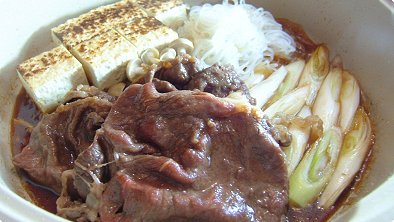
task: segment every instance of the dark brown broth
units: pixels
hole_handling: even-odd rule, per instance
[[[56,213],[56,200],[58,196],[52,191],[33,182],[23,170],[18,170],[21,176],[21,180],[22,184],[32,200],[36,205],[52,213]],[[22,89],[17,98],[14,109],[13,115],[13,119],[18,119],[23,120],[30,124],[34,126],[38,123],[41,118],[42,114],[34,103],[29,97],[24,89]],[[29,143],[30,135],[30,129],[24,125],[18,124],[15,120],[11,122],[11,143],[12,155],[14,156],[22,151],[23,148]]]

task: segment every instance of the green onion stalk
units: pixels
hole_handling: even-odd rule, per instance
[[[277,113],[284,113],[290,115],[296,115],[303,107],[305,103],[305,99],[307,95],[309,90],[309,86],[305,86],[298,88],[289,93],[282,97],[267,108],[264,112],[269,118],[271,118]]]
[[[280,85],[276,92],[275,93],[269,100],[265,105],[266,109],[268,107],[284,96],[291,91],[296,87],[299,81],[300,77],[305,65],[305,61],[301,59],[286,65],[286,68],[288,72],[285,79],[284,80]]]
[[[350,131],[345,135],[342,147],[340,152],[337,166],[327,186],[318,201],[320,206],[327,208],[333,205],[342,192],[351,182],[361,167],[369,150],[370,145],[372,141],[372,127],[368,116],[364,109],[361,107],[357,109]]]
[[[309,141],[310,128],[309,124],[304,119],[300,118],[291,122],[288,128],[292,136],[292,140],[290,145],[287,147],[282,147],[282,149],[285,153],[288,171],[288,175],[290,176],[301,160],[307,147],[308,139]]]
[[[315,101],[313,105],[312,112],[315,115],[319,116],[323,122],[323,126],[324,130],[330,129],[333,126],[337,125],[338,118],[340,109],[339,97],[341,89],[342,81],[342,62],[338,56],[333,59],[330,71],[327,76],[324,80],[319,90]]]
[[[310,147],[293,173],[290,177],[289,190],[289,201],[291,206],[298,207],[305,207],[314,202],[318,197],[329,181],[335,169],[337,162],[340,149],[342,145],[342,134],[340,128],[334,127],[324,132],[322,137],[314,142],[311,147]]]
[[[263,106],[274,93],[287,75],[287,69],[283,66],[281,66],[281,67],[271,74],[268,78],[257,84],[250,89],[250,95],[254,98],[256,99],[256,105],[258,108],[262,108]]]
[[[329,69],[329,53],[328,48],[324,45],[320,45],[312,54],[310,59],[307,62],[304,69],[298,86],[310,85],[310,89],[306,101],[306,105],[312,105],[315,99],[319,89],[325,77],[328,73]]]
[[[345,71],[343,73],[343,80],[341,88],[340,99],[340,106],[341,106],[339,118],[339,125],[344,133],[345,133],[350,129],[354,115],[360,102],[360,88],[356,80],[349,72]]]

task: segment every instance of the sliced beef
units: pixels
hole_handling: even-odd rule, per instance
[[[246,85],[238,76],[232,67],[226,66],[221,66],[216,64],[212,66],[192,75],[192,80],[183,88],[191,90],[197,89],[204,92],[208,92],[218,97],[222,98],[228,96],[232,92],[241,91],[248,99],[251,104],[255,105],[255,100],[250,96],[249,91]]]
[[[104,121],[110,110],[112,103],[105,99],[100,99],[97,97],[89,97],[59,107],[55,112],[44,116],[32,132],[29,143],[22,151],[14,157],[13,161],[16,166],[26,171],[31,178],[38,183],[48,187],[59,193],[61,190],[61,173],[66,170],[73,168],[74,162],[78,155],[88,147],[93,141],[96,131]]]
[[[105,162],[99,162],[98,165],[108,164],[110,180],[102,196],[99,212],[102,221],[280,221],[284,219],[288,198],[288,177],[283,155],[278,145],[269,133],[269,125],[255,114],[259,111],[249,106],[235,105],[206,93],[188,90],[159,93],[152,82],[144,85],[132,85],[118,98],[101,128],[96,135],[94,144],[78,157],[79,169],[91,178],[99,178],[100,174],[90,169],[97,169],[95,160],[89,161],[90,157],[98,154],[106,157]],[[81,158],[85,153],[88,158]]]
[[[163,62],[161,67],[154,73],[154,77],[162,80],[167,81],[174,85],[178,89],[183,89],[188,83],[191,79],[193,74],[197,73],[200,69],[197,61],[193,58],[189,56],[184,55],[178,56],[172,60]]]
[[[160,92],[164,93],[166,92],[175,91],[177,90],[174,85],[173,85],[167,81],[156,79],[158,78],[154,78],[152,81],[155,86],[155,87],[159,93]]]
[[[78,100],[78,99],[82,99],[90,97],[96,97],[100,99],[108,100],[109,102],[113,102],[116,100],[116,96],[112,96],[105,92],[100,90],[96,87],[95,86],[83,85],[79,85],[76,89],[71,91],[67,93],[65,99],[64,98],[65,103],[69,103]]]
[[[76,189],[79,195],[84,200],[91,191],[90,188],[95,182],[100,181],[104,183],[108,181],[105,178],[106,168],[102,166],[106,162],[105,155],[105,151],[102,150],[100,143],[99,138],[101,138],[102,130],[100,129],[96,131],[96,137],[94,141],[89,148],[80,153],[78,157],[75,162],[74,171],[76,176],[73,182],[73,189]]]
[[[174,85],[178,90],[199,90],[204,92],[208,92],[218,97],[227,97],[231,92],[241,91],[247,98],[251,104],[255,104],[255,100],[250,96],[248,88],[243,81],[239,78],[237,74],[231,66],[221,66],[216,64],[200,71],[198,62],[194,59],[184,55],[175,58],[174,60],[163,62],[162,67],[158,69],[154,75],[155,78],[166,81]]]

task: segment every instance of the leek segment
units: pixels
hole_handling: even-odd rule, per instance
[[[339,125],[344,133],[346,133],[350,128],[352,124],[352,121],[360,101],[360,88],[356,80],[349,72],[345,71],[343,73],[343,82],[341,88],[340,99],[340,103],[341,107],[339,119]]]
[[[361,106],[356,113],[353,121],[351,130],[345,135],[343,145],[339,157],[338,163],[334,173],[319,200],[319,205],[325,208],[332,206],[345,188],[350,184],[354,177],[361,167],[364,160],[368,152],[372,137],[371,123],[367,114]]]
[[[316,200],[321,192],[327,184],[331,176],[334,172],[342,142],[342,134],[339,128],[334,127],[326,131],[321,138],[316,141],[306,153],[298,166],[290,177],[289,196],[289,201],[291,206],[304,207]]]
[[[278,100],[270,106],[264,111],[266,115],[270,118],[271,118],[277,113],[284,113],[288,115],[296,115],[303,107],[305,103],[305,99],[307,95],[309,88],[309,86],[306,86],[298,88],[284,96]]]
[[[310,87],[306,101],[306,105],[312,105],[317,95],[319,89],[325,77],[328,73],[329,69],[329,53],[328,49],[325,45],[321,45],[313,52],[309,60],[306,64],[301,76],[300,83],[299,81],[299,86],[310,85]]]
[[[303,106],[299,112],[298,112],[297,116],[301,117],[302,118],[306,118],[312,115],[312,112],[310,107],[308,106]]]
[[[287,165],[288,171],[288,175],[290,176],[299,163],[302,158],[307,146],[307,144],[309,137],[310,132],[310,128],[309,126],[305,126],[298,124],[291,124],[289,128],[289,132],[290,132],[292,136],[292,140],[290,145],[288,147],[284,147],[282,148],[286,156]]]
[[[273,73],[266,79],[252,87],[250,90],[250,95],[254,98],[256,99],[256,107],[261,108],[274,93],[287,75],[287,69],[283,66],[280,67],[280,68]]]
[[[275,93],[269,100],[265,105],[265,107],[268,107],[284,96],[291,91],[296,87],[298,83],[303,70],[305,65],[305,61],[303,60],[298,60],[294,62],[287,65],[286,66],[287,71],[288,69],[288,73],[283,81]]]
[[[333,126],[337,125],[338,118],[340,109],[339,97],[341,89],[342,81],[342,63],[339,57],[336,57],[333,62],[330,71],[327,76],[324,80],[319,91],[313,106],[312,113],[320,117],[323,122],[324,131],[331,128]]]

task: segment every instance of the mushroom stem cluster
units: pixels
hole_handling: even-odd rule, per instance
[[[149,48],[145,50],[141,53],[140,58],[129,61],[126,71],[127,77],[130,82],[134,82],[148,72],[151,65],[157,64],[161,62],[170,60],[175,59],[177,55],[187,54],[191,54],[194,49],[193,43],[189,40],[185,38],[180,38],[170,43],[167,48],[165,48],[160,51],[156,48]]]

